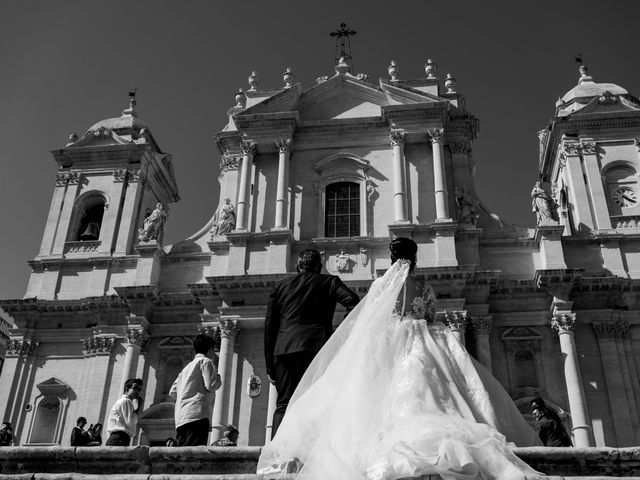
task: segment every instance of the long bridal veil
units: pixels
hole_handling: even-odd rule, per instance
[[[302,463],[298,478],[343,480],[364,479],[387,480],[414,475],[439,474],[445,479],[503,478],[510,480],[524,477],[523,472],[536,473],[512,454],[503,433],[508,429],[521,437],[534,437],[534,433],[528,426],[505,391],[491,375],[479,368],[444,325],[435,323],[430,329],[424,321],[401,321],[391,314],[409,271],[409,262],[400,260],[372,284],[368,294],[339,326],[309,367],[292,398],[276,436],[263,449],[258,465],[258,473],[279,471],[286,462],[295,459]],[[496,403],[503,418],[497,419],[491,403]]]

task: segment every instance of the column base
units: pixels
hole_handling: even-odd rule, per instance
[[[436,260],[436,266],[458,266],[457,255],[456,257],[455,234],[458,224],[450,219],[439,219],[429,225],[435,232]]]

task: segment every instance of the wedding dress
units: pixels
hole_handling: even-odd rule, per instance
[[[283,471],[286,464],[293,459],[302,464],[297,478],[308,480],[389,480],[437,473],[445,480],[511,480],[542,478],[540,474],[516,457],[509,448],[537,444],[537,436],[521,415],[510,397],[493,376],[473,359],[445,325],[433,321],[435,313],[435,297],[431,288],[412,277],[408,279],[409,263],[400,259],[372,285],[368,294],[343,322],[311,364],[292,398],[275,438],[264,447],[258,463],[258,473]]]

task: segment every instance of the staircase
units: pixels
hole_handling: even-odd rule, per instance
[[[0,447],[0,480],[265,480],[294,478],[294,475],[254,474],[260,452],[260,447],[192,447],[176,448],[139,446],[135,447],[57,447]],[[555,448],[535,447],[513,449],[516,454],[535,469],[549,475],[551,480],[609,480],[619,478],[640,480],[640,447],[628,448]],[[420,480],[438,480],[440,476],[424,476]]]

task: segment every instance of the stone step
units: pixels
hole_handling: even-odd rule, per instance
[[[255,475],[256,467],[261,447],[189,447],[177,448],[140,446],[136,447],[35,447],[0,447],[0,480],[14,479],[55,480],[123,479],[142,480],[269,480],[282,475]],[[514,453],[535,469],[557,479],[635,478],[640,480],[640,448],[556,448],[535,447],[514,449]],[[438,480],[437,475],[423,478],[423,480]]]

